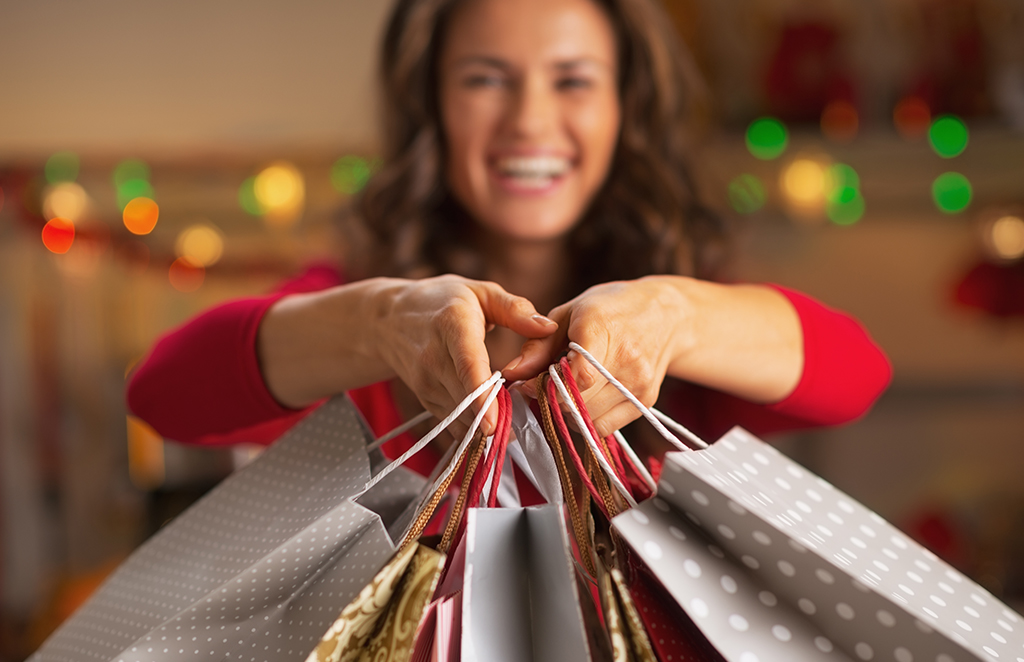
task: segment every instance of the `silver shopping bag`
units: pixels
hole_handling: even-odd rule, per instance
[[[233,475],[145,543],[113,575],[31,658],[35,662],[91,660],[166,662],[170,660],[304,660],[337,615],[393,555],[395,548],[378,511],[390,519],[407,510],[426,482],[409,472],[393,473],[369,493],[362,494],[370,477],[370,461],[366,446],[372,440],[356,408],[346,396],[331,399],[293,428],[248,466]]]
[[[469,509],[466,531],[466,559],[461,617],[461,659],[465,662],[583,662],[604,659],[592,598],[586,588],[578,582],[561,505],[551,505],[523,508]]]
[[[901,662],[1024,661],[1024,620],[996,598],[861,504],[742,429],[736,428],[705,450],[668,453],[656,497],[613,520],[614,527],[729,662],[826,659],[880,660]]]

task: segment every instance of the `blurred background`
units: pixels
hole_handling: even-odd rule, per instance
[[[263,292],[309,263],[335,253],[334,219],[376,168],[374,54],[390,1],[352,0],[247,1],[38,0],[0,5],[0,496],[0,660],[22,660],[147,536],[252,455],[251,449],[190,449],[166,442],[124,410],[124,376],[160,333],[222,299]],[[694,161],[706,199],[727,218],[737,236],[731,279],[784,283],[852,313],[862,320],[895,363],[895,382],[870,415],[853,426],[779,438],[782,449],[897,524],[1018,609],[1024,602],[1024,155],[1024,0],[663,0],[708,83],[708,96],[700,106]]]

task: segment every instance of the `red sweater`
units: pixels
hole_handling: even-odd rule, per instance
[[[271,295],[232,301],[215,307],[163,336],[135,371],[127,388],[128,408],[165,437],[187,443],[211,445],[247,442],[269,444],[312,409],[295,410],[280,406],[265,387],[256,355],[256,336],[261,319],[271,305],[286,294],[315,291],[343,283],[336,268],[323,266],[312,268]],[[704,438],[713,441],[734,425],[740,425],[757,435],[802,428],[842,424],[865,414],[892,378],[889,361],[856,320],[797,292],[775,286],[795,307],[803,328],[805,366],[798,386],[787,398],[772,405],[760,405],[696,385],[668,379],[662,391],[666,412]],[[348,392],[375,433],[381,435],[402,423],[386,381]],[[428,474],[438,456],[425,451],[409,462],[410,468]],[[384,451],[393,458],[414,441],[407,436],[390,442]]]

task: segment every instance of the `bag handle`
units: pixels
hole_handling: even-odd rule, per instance
[[[615,468],[611,466],[608,459],[596,440],[596,431],[590,421],[585,419],[572,396],[567,389],[553,364],[548,370],[552,382],[575,420],[580,431],[602,470],[627,502],[631,508],[635,508],[638,504],[628,489],[621,480]]]
[[[366,492],[420,451],[450,425],[481,395],[491,388],[491,392],[475,418],[460,447],[460,454],[463,447],[468,445],[468,442],[479,426],[484,414],[494,399],[497,390],[504,381],[499,370],[471,393],[447,416],[443,419],[429,432],[398,458],[384,468],[375,476],[370,479],[364,487]],[[370,445],[374,448],[412,427],[414,423],[410,421]],[[413,421],[418,419],[424,415],[419,414]]]
[[[669,418],[663,414],[645,406],[594,357],[576,342],[570,342],[569,347],[585,359],[614,387],[635,406],[654,428],[680,451],[689,451],[695,450],[685,444],[665,427],[659,418]],[[708,444],[695,434],[677,422],[673,421],[673,427],[700,449],[708,448]]]

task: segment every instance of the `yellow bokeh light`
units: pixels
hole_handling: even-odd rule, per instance
[[[1010,260],[1014,260],[1024,256],[1024,219],[1013,215],[1008,215],[1000,218],[992,224],[989,237],[992,249],[999,258]]]
[[[153,230],[157,223],[159,215],[159,208],[156,202],[149,198],[143,197],[137,197],[128,202],[123,211],[123,222],[127,229],[135,235],[148,235]]]
[[[269,211],[294,209],[302,205],[304,197],[304,183],[301,173],[291,164],[284,162],[280,162],[270,165],[257,175],[254,184],[254,194],[261,206]]]
[[[223,254],[224,238],[220,231],[212,225],[204,223],[199,223],[188,227],[179,234],[175,244],[176,254],[180,257],[187,258],[193,262],[204,267],[208,267],[218,262]]]
[[[822,204],[825,198],[828,186],[827,165],[815,160],[803,158],[793,161],[783,172],[781,178],[782,189],[792,204],[801,207],[816,206]]]
[[[89,205],[89,196],[80,185],[74,182],[63,182],[48,188],[45,194],[43,206],[44,215],[48,220],[60,217],[76,222],[81,220]]]

